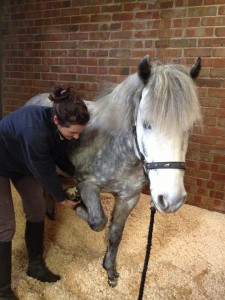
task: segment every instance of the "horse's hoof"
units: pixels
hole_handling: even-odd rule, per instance
[[[108,278],[108,282],[109,286],[113,288],[117,286],[118,282],[118,276],[116,277],[112,278],[114,279],[110,278],[112,279]]]
[[[81,197],[79,192],[76,187],[71,187],[73,188],[67,188],[65,191],[67,199],[71,200],[75,202],[81,201]]]
[[[107,271],[108,279],[108,283],[110,287],[114,287],[117,286],[119,275],[119,274],[116,269],[116,267],[111,268],[107,268],[105,263],[106,257],[104,257],[103,264],[103,268]]]

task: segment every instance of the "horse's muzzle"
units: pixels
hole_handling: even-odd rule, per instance
[[[168,196],[160,195],[158,195],[157,200],[158,201],[153,201],[157,210],[163,213],[173,213],[177,211],[185,202],[186,198],[186,194],[180,197],[176,197],[175,199],[169,199]]]

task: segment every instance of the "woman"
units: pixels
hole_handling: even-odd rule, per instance
[[[56,172],[56,166],[57,166],[72,177],[74,173],[74,167],[67,158],[66,153],[66,149],[70,139],[78,139],[80,134],[84,129],[89,120],[90,116],[84,101],[68,88],[57,87],[49,97],[53,104],[53,108],[32,105],[20,108],[8,115],[0,121],[0,273],[0,300],[5,299],[18,299],[13,292],[11,286],[11,264],[12,242],[15,231],[15,218],[10,186],[10,180],[21,197],[26,220],[25,239],[28,255],[28,264],[27,275],[43,282],[54,282],[60,279],[60,276],[52,273],[46,266],[43,259],[44,222],[46,209],[45,200],[43,194],[43,186],[51,194],[55,201],[59,202],[66,207],[73,207],[74,203],[66,198]]]

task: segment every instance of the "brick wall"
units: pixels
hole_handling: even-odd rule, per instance
[[[164,63],[174,61],[191,66],[198,56],[202,57],[203,68],[198,82],[200,99],[204,116],[204,133],[197,127],[191,136],[188,154],[188,169],[186,173],[185,182],[188,193],[188,202],[195,205],[218,211],[225,212],[225,158],[224,154],[225,146],[225,47],[225,0],[151,0],[144,1],[106,0],[56,0],[52,1],[42,0],[2,0],[2,38],[3,42],[2,51],[2,78],[3,88],[1,98],[3,102],[2,110],[4,115],[20,106],[34,94],[51,91],[53,86],[58,83],[64,84],[71,83],[86,99],[91,99],[95,96],[97,91],[102,89],[102,81],[107,80],[115,83],[120,82],[128,75],[135,72],[141,57],[148,54],[155,60],[160,60]]]

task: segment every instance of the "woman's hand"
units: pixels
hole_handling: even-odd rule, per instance
[[[61,204],[65,207],[70,208],[74,208],[76,204],[75,202],[67,199],[65,199],[65,200],[60,202],[60,204]]]

